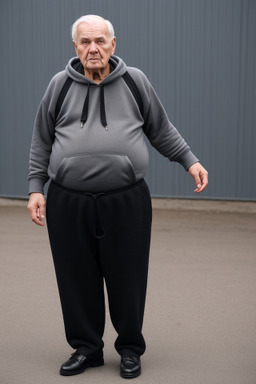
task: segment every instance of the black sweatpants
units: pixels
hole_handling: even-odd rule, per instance
[[[97,356],[104,346],[102,338],[104,333],[105,319],[104,280],[106,284],[111,319],[118,336],[115,342],[115,348],[120,355],[129,354],[140,356],[145,352],[145,342],[142,332],[142,327],[146,293],[152,214],[151,201],[149,192],[146,182],[142,180],[132,186],[120,190],[96,194],[75,191],[67,189],[53,182],[50,185],[47,197],[47,223],[63,314],[66,336],[67,340],[71,347],[80,351],[91,357]]]

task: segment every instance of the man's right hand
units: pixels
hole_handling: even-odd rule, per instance
[[[29,200],[28,207],[27,207],[30,213],[30,216],[33,222],[38,225],[43,226],[44,226],[45,210],[45,199],[43,194],[39,193],[31,193],[30,196]]]

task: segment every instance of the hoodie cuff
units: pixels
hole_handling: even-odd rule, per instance
[[[40,193],[44,194],[44,188],[45,180],[41,178],[33,178],[29,180],[29,194],[34,193]]]
[[[187,172],[189,168],[189,167],[193,165],[194,163],[199,162],[199,160],[193,153],[190,149],[184,153],[176,158],[175,159],[174,161],[179,163],[184,167]]]

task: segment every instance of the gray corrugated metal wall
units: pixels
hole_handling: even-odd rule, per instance
[[[210,183],[208,190],[201,197],[212,198],[256,200],[255,154],[256,80],[256,1],[252,0],[80,0],[0,0],[1,75],[0,176],[0,196],[27,196],[27,171],[28,155],[34,117],[40,100],[51,77],[65,67],[67,61],[74,53],[70,37],[70,25],[82,14],[95,13],[111,20],[115,27],[118,44],[117,55],[121,56],[128,65],[136,66],[143,70],[153,84],[173,122],[209,171]],[[151,158],[147,179],[153,196],[193,197],[194,182],[179,165],[171,164],[154,150],[150,148]]]

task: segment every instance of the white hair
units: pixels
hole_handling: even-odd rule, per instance
[[[80,23],[85,22],[89,24],[91,24],[96,21],[103,21],[106,23],[108,30],[110,39],[111,37],[111,40],[114,36],[114,30],[113,26],[110,21],[106,20],[103,18],[97,15],[85,15],[76,20],[72,26],[72,40],[76,42],[77,32],[77,28]]]

